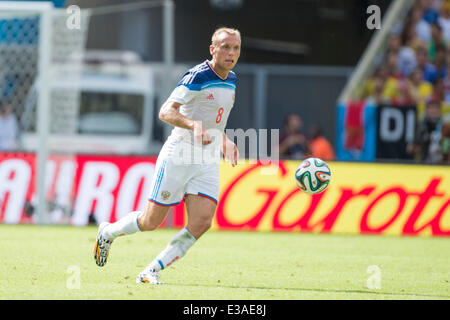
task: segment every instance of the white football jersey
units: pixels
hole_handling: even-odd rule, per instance
[[[222,135],[226,126],[227,120],[230,112],[234,104],[237,78],[234,72],[230,71],[226,79],[220,78],[211,67],[208,60],[205,61],[186,72],[177,86],[171,94],[168,100],[177,102],[182,104],[179,110],[181,114],[191,119],[201,122],[203,126],[211,134],[213,141],[211,144],[202,146],[194,143],[193,131],[179,127],[175,127],[165,144],[164,148],[164,154],[169,157],[173,156],[176,151],[183,147],[195,151],[197,147],[202,150],[200,153],[211,155],[215,154],[220,156],[220,148],[222,141]]]

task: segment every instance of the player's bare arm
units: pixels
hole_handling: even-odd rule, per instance
[[[166,101],[161,108],[159,114],[159,119],[171,125],[191,130],[194,132],[194,136],[196,140],[204,145],[211,144],[212,140],[210,135],[200,122],[191,119],[183,115],[179,111],[179,109],[182,104],[172,101]]]
[[[224,132],[223,134],[222,146],[221,150],[226,162],[230,162],[233,167],[237,165],[237,162],[239,158],[239,152],[237,147],[235,143],[230,140]]]

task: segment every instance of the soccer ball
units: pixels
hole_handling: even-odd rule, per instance
[[[327,164],[322,160],[318,158],[308,158],[303,161],[297,168],[295,173],[295,177],[297,185],[301,190],[309,194],[315,194],[319,193],[323,191],[328,187],[331,177],[331,172]]]

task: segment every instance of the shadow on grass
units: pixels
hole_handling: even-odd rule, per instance
[[[345,290],[329,289],[307,288],[288,288],[266,287],[251,286],[219,285],[197,284],[189,284],[171,283],[165,282],[166,285],[180,286],[195,287],[213,287],[220,288],[243,289],[270,290],[277,290],[300,291],[318,292],[341,293],[350,293],[369,294],[382,295],[405,296],[435,298],[449,299],[450,296],[438,295],[432,295],[409,293],[396,293],[384,292],[368,290]]]

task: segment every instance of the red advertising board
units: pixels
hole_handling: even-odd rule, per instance
[[[262,164],[242,163],[233,168],[228,163],[222,163],[220,169],[220,197],[212,229],[234,230],[345,233],[359,234],[363,233],[378,234],[442,236],[450,236],[450,167],[435,166],[349,163],[328,163],[332,172],[332,180],[327,190],[320,194],[310,196],[298,189],[293,178],[298,161],[281,161],[272,174],[262,173]],[[104,221],[113,222],[132,211],[144,209],[147,199],[157,157],[145,156],[55,155],[50,157],[47,164],[46,195],[53,222],[82,226],[87,224],[92,216],[97,222]],[[35,169],[35,154],[0,153],[0,223],[35,223],[35,215],[30,214],[37,201],[34,187]],[[162,226],[183,227],[186,221],[184,205],[182,201],[178,206],[174,207],[169,218]]]

